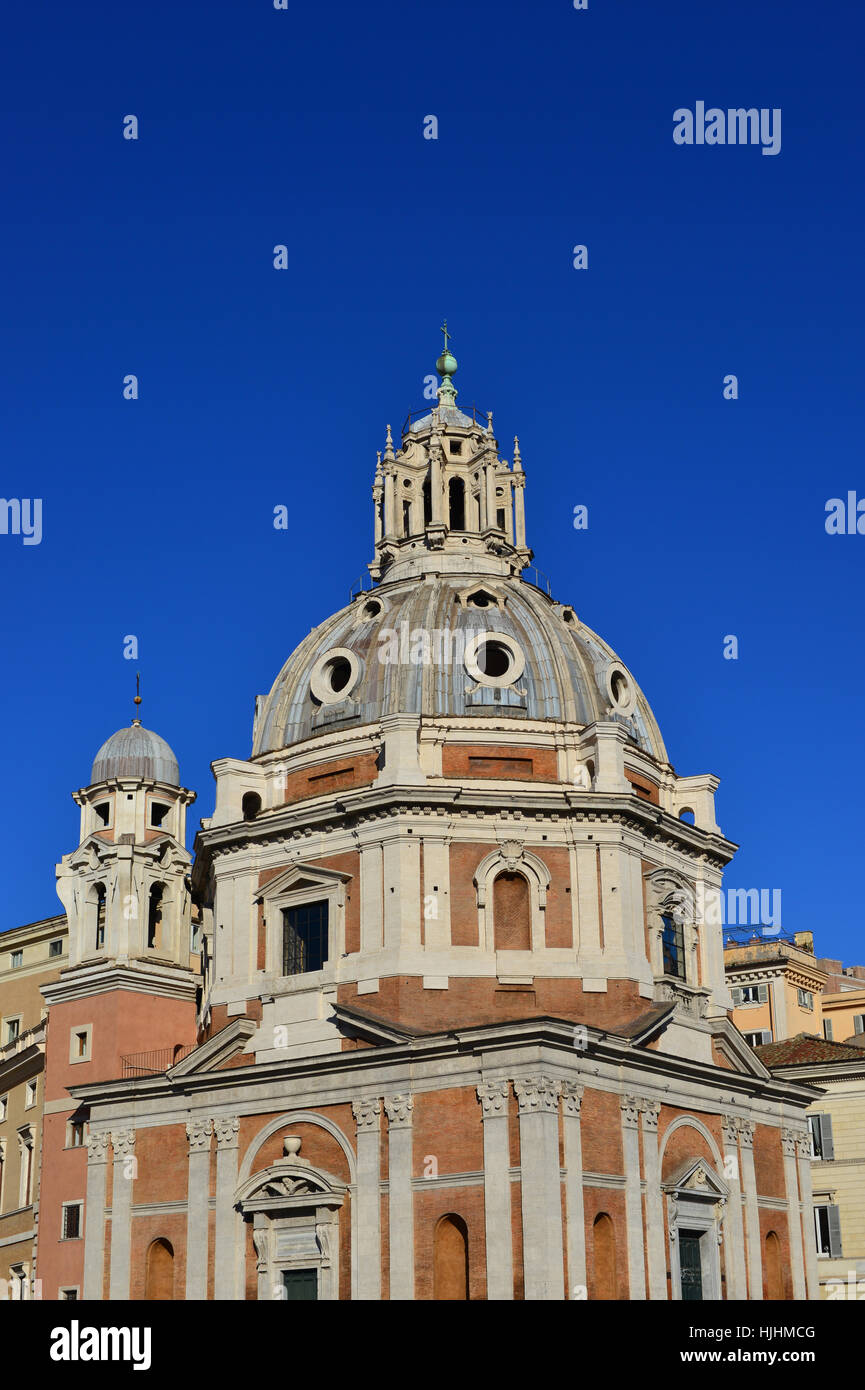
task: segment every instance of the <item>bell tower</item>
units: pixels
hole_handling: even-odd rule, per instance
[[[130,726],[113,734],[96,754],[88,785],[72,794],[80,809],[80,844],[57,865],[57,889],[68,918],[69,963],[43,992],[48,1011],[45,1074],[45,1112],[38,1258],[44,1298],[56,1298],[60,1288],[79,1290],[78,1297],[107,1297],[98,1251],[84,1265],[83,1242],[69,1234],[85,1228],[87,1205],[103,1203],[107,1163],[111,1160],[114,1201],[133,1202],[138,1167],[125,1130],[89,1133],[86,1146],[69,1138],[71,1132],[89,1131],[88,1090],[94,1083],[161,1075],[194,1046],[200,973],[189,884],[191,857],[185,847],[185,815],[196,794],[181,786],[177,759],[167,743],[135,718]]]

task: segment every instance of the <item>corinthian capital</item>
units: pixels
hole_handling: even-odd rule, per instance
[[[482,1115],[484,1120],[497,1116],[507,1116],[508,1110],[509,1084],[507,1080],[494,1080],[483,1082],[477,1086],[477,1094],[482,1106]]]
[[[514,1079],[514,1089],[518,1099],[520,1114],[533,1113],[558,1113],[558,1099],[561,1092],[561,1081],[556,1078],[551,1078],[541,1074]]]
[[[237,1147],[238,1141],[239,1119],[236,1115],[231,1117],[222,1117],[214,1119],[213,1124],[214,1131],[219,1149],[227,1149]]]
[[[209,1119],[198,1119],[187,1123],[186,1128],[190,1152],[209,1151],[213,1128],[213,1121]]]
[[[110,1141],[110,1131],[91,1131],[87,1134],[86,1143],[88,1154],[88,1163],[107,1163],[108,1149]]]
[[[123,1130],[111,1131],[111,1140],[115,1161],[122,1160],[130,1156],[134,1150],[135,1138],[135,1129],[125,1129]]]
[[[577,1082],[567,1080],[562,1082],[563,1112],[566,1117],[579,1117],[581,1112],[581,1102],[584,1091],[584,1086]]]
[[[390,1128],[408,1128],[412,1122],[413,1098],[408,1094],[396,1094],[384,1098],[384,1104]]]
[[[362,1132],[377,1131],[380,1127],[380,1118],[382,1106],[380,1098],[364,1098],[358,1101],[352,1102],[352,1110],[356,1122],[358,1133]]]

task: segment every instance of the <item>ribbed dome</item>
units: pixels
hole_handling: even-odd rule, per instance
[[[118,777],[127,777],[157,780],[175,786],[180,786],[178,762],[170,746],[156,733],[134,723],[113,734],[100,748],[94,761],[91,774],[91,784]]]
[[[420,580],[392,581],[358,597],[353,603],[315,628],[285,663],[269,695],[259,699],[252,755],[274,751],[331,729],[378,721],[380,716],[401,713],[435,716],[489,716],[587,724],[600,719],[620,719],[640,748],[666,763],[666,750],[649,704],[613,650],[577,619],[571,609],[553,601],[540,589],[517,578],[474,573],[427,574]],[[480,654],[491,675],[509,665],[519,673],[510,683],[485,683],[472,673],[472,635],[486,632],[495,648],[492,657]],[[422,652],[423,636],[428,633],[431,660],[411,660],[411,649]],[[448,641],[435,635],[449,632],[453,659],[442,659]],[[379,655],[390,651],[391,659],[382,662]]]

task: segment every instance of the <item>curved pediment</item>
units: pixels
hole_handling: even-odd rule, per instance
[[[251,1175],[238,1188],[234,1202],[243,1210],[271,1210],[302,1206],[340,1206],[348,1189],[347,1184],[332,1175],[295,1160],[281,1160]]]

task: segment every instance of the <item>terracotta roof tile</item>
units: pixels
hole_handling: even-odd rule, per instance
[[[755,1047],[754,1051],[768,1069],[785,1066],[810,1065],[828,1062],[865,1061],[865,1048],[854,1045],[830,1041],[815,1035],[800,1033],[792,1038]]]

